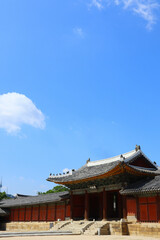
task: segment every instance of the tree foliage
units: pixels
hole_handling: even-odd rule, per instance
[[[7,192],[0,192],[0,200],[4,199],[8,199],[9,198],[6,193]]]
[[[38,192],[38,195],[45,194],[54,193],[68,191],[70,190],[66,187],[59,185],[56,186],[52,188],[54,189],[49,190],[45,192]]]

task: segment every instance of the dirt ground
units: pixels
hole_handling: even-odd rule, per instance
[[[158,238],[147,237],[127,236],[113,236],[109,235],[103,236],[88,236],[81,235],[77,236],[39,236],[19,237],[9,237],[1,238],[0,236],[0,239],[5,240],[157,240]]]

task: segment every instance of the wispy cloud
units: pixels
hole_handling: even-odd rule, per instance
[[[65,168],[64,170],[63,168],[63,173],[71,172],[71,169]]]
[[[128,10],[135,14],[136,14],[142,18],[147,22],[146,27],[147,29],[151,30],[153,25],[154,24],[155,24],[157,20],[156,13],[156,9],[157,11],[160,7],[160,2],[159,4],[158,0],[112,0],[92,0],[90,4],[90,6],[94,7],[92,6],[99,8],[97,9],[102,9],[106,3],[107,6],[109,4],[107,3],[112,3],[116,5],[117,6],[122,6],[122,7],[124,10]]]
[[[1,189],[2,192],[5,192],[3,191],[7,192],[8,191],[8,187],[7,186],[3,186]]]
[[[74,34],[81,38],[84,38],[84,30],[83,32],[82,28],[78,27],[77,27],[73,28],[73,30]]]
[[[7,133],[15,134],[20,131],[23,124],[29,125],[33,127],[43,129],[45,126],[45,118],[43,114],[35,105],[30,99],[25,96],[25,95],[13,92],[14,93],[9,93],[1,95],[0,96],[0,128],[5,129],[6,132],[7,130]]]
[[[19,178],[20,181],[23,181],[24,179],[23,175],[22,177],[21,175]]]
[[[89,3],[89,7],[95,6],[96,7],[100,10],[103,8],[104,8],[102,1],[104,0],[92,0],[90,4]]]

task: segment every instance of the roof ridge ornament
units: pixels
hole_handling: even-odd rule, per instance
[[[141,149],[140,145],[137,145],[136,143],[135,149],[136,151],[141,150]]]
[[[87,159],[86,163],[87,165],[89,161],[90,163],[90,158],[88,158],[88,161]]]
[[[125,160],[125,158],[121,153],[120,158],[124,160]]]

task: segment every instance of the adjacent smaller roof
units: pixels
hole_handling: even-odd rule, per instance
[[[65,191],[65,192],[52,193],[48,194],[44,194],[36,196],[26,197],[21,197],[13,199],[7,199],[0,201],[0,208],[4,208],[20,206],[27,206],[31,205],[42,204],[56,202],[61,201],[67,198],[69,198],[69,192]]]
[[[136,194],[140,195],[138,194],[153,193],[160,193],[160,176],[158,175],[151,179],[147,179],[143,180],[140,181],[130,185],[124,189],[119,192],[123,195]]]
[[[4,209],[0,208],[0,216],[5,216],[9,215],[9,211],[6,209]]]

